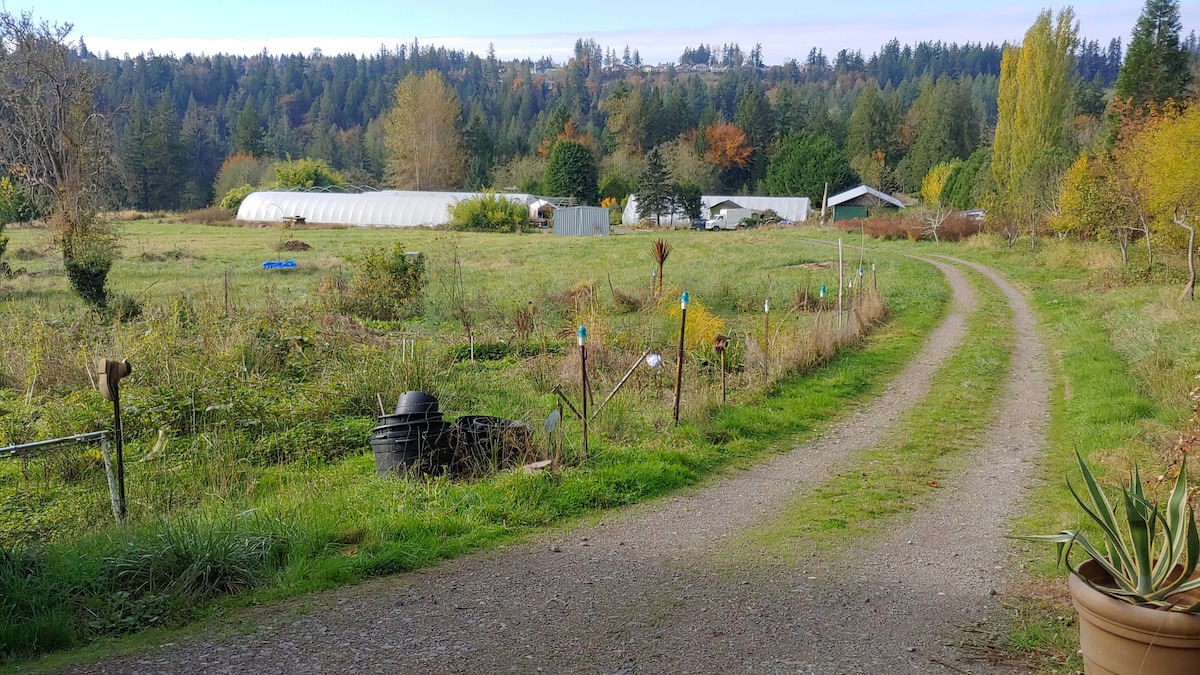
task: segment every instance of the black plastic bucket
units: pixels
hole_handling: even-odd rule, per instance
[[[407,414],[434,414],[438,413],[438,400],[433,396],[424,392],[416,391],[408,391],[401,395],[398,400],[395,410],[396,415]]]
[[[377,438],[385,438],[400,439],[442,435],[449,426],[441,419],[427,419],[395,424],[381,425],[372,429],[372,437]]]
[[[372,438],[371,445],[374,453],[377,475],[382,476],[392,472],[402,473],[407,471],[428,472],[436,471],[446,466],[450,460],[450,442],[453,436],[448,427],[437,434],[428,435],[424,434],[402,438]]]

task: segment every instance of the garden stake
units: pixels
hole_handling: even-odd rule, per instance
[[[578,330],[578,342],[580,350],[581,362],[582,412],[581,418],[582,422],[582,451],[585,458],[588,453],[588,419],[587,415],[588,397],[588,387],[586,361],[586,352],[585,341],[587,333],[586,327],[581,325]]]
[[[764,387],[767,383],[769,378],[769,340],[770,336],[769,329],[769,311],[770,307],[769,298],[764,301],[764,338],[763,345]]]
[[[687,292],[684,292],[681,297],[681,307],[682,313],[681,326],[677,364],[677,374],[675,386],[674,409],[673,417],[676,424],[678,423],[680,410],[681,388],[682,373],[684,350],[684,341],[686,325],[686,313],[689,297]]]
[[[126,506],[123,455],[123,433],[121,417],[119,391],[119,381],[130,374],[131,367],[128,361],[114,361],[105,359],[98,364],[101,377],[99,383],[100,392],[105,399],[113,402],[114,426],[114,437],[117,463],[116,472],[118,496],[117,520],[124,523],[126,516]]]
[[[224,305],[225,313],[227,317],[230,315],[230,301],[229,297],[230,293],[230,269],[226,268],[224,272],[224,282],[223,286],[224,290]]]
[[[842,329],[843,295],[845,285],[843,275],[843,245],[842,240],[840,237],[838,241],[839,253],[839,282],[838,305],[838,327],[839,333]]]

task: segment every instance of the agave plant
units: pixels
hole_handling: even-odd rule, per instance
[[[1072,546],[1077,544],[1112,577],[1116,587],[1098,586],[1090,581],[1089,585],[1110,596],[1135,604],[1191,613],[1200,613],[1200,602],[1187,606],[1168,600],[1170,596],[1200,588],[1200,578],[1192,578],[1200,553],[1200,541],[1193,507],[1189,504],[1185,457],[1163,515],[1157,502],[1148,498],[1143,490],[1139,472],[1135,468],[1130,488],[1120,488],[1123,498],[1123,517],[1119,518],[1105,493],[1081,457],[1076,453],[1091,505],[1086,504],[1068,480],[1068,486],[1075,499],[1104,534],[1104,553],[1080,530],[1065,530],[1055,535],[1021,536],[1022,540],[1057,543],[1059,562],[1070,567],[1068,559]]]

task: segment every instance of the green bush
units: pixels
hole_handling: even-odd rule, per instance
[[[35,219],[41,215],[36,203],[30,197],[28,193],[8,177],[0,177],[0,232],[7,223],[23,222]],[[4,249],[0,247],[0,255]]]
[[[304,158],[298,160],[276,163],[275,168],[275,181],[277,186],[288,188],[307,188],[343,185],[345,181],[342,175],[327,165],[324,160]]]
[[[448,227],[454,230],[488,232],[510,232],[519,231],[528,221],[528,207],[521,203],[513,201],[497,193],[486,192],[478,196],[462,200],[449,207],[450,222]]]
[[[240,207],[241,204],[248,195],[259,189],[249,184],[239,186],[228,191],[222,199],[219,205],[221,208],[232,213],[236,213]]]
[[[562,345],[557,343],[547,345],[526,343],[522,344],[512,344],[499,342],[491,343],[475,343],[474,348],[474,360],[479,361],[490,361],[501,360],[511,355],[523,358],[533,357],[545,353],[559,354],[563,353]],[[472,347],[468,345],[456,345],[448,350],[449,355],[456,361],[469,361],[472,357]]]
[[[91,250],[64,256],[64,266],[71,288],[86,302],[94,308],[102,310],[106,308],[108,301],[106,282],[113,261],[111,254],[100,250]]]
[[[392,320],[416,317],[424,312],[424,288],[427,282],[425,274],[425,258],[423,253],[408,254],[401,243],[397,243],[390,251],[385,247],[370,248],[352,262],[353,272],[348,283],[338,276],[324,283],[320,292],[329,297],[337,311],[367,319]]]

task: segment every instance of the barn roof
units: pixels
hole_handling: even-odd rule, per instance
[[[869,195],[886,203],[900,208],[904,208],[904,204],[895,198],[868,186],[861,185],[828,198],[827,205],[831,207],[847,202],[862,196]]]
[[[245,198],[238,210],[237,219],[255,222],[276,222],[299,217],[310,223],[357,226],[401,227],[427,225],[442,225],[449,221],[449,207],[462,200],[478,196],[483,193],[454,192],[394,191],[390,190],[355,194],[316,192],[270,191],[254,192]],[[501,194],[514,202],[528,205],[538,198],[527,194]]]

